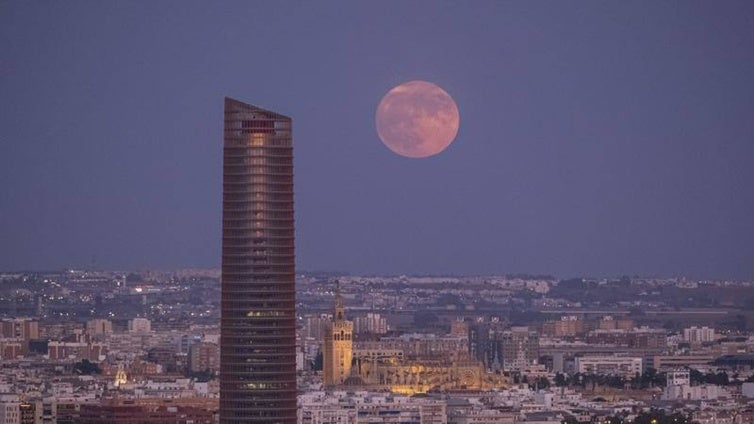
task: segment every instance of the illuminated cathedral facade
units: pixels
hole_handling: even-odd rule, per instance
[[[456,323],[452,327],[451,333],[445,336],[427,335],[412,335],[405,337],[387,337],[377,341],[361,341],[354,344],[353,335],[354,323],[346,319],[344,303],[339,286],[336,293],[332,320],[325,325],[323,348],[323,380],[325,388],[329,389],[346,387],[388,391],[410,395],[436,390],[485,390],[509,387],[509,378],[500,373],[487,372],[483,363],[469,356],[467,331]]]

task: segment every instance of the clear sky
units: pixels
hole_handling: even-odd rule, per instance
[[[754,278],[754,5],[752,1],[653,1],[375,2],[0,1],[0,269],[31,269],[91,266],[133,269],[220,265],[222,101],[225,95],[291,116],[294,122],[298,270],[333,270],[366,273],[476,274],[526,272],[558,275],[641,275]],[[377,139],[373,113],[382,96],[395,85],[416,78],[438,84],[454,97],[462,114],[458,138],[443,154],[425,159],[408,159],[394,154]]]

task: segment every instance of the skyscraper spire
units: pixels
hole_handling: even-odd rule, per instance
[[[336,321],[341,321],[345,320],[345,308],[341,290],[340,280],[337,280],[336,283],[335,297],[334,308],[334,314],[333,316]]]

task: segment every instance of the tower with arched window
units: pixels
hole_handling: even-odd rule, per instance
[[[350,375],[353,352],[353,322],[346,320],[344,303],[339,288],[337,289],[332,321],[327,326],[324,339],[323,364],[324,383],[326,387],[342,384]]]

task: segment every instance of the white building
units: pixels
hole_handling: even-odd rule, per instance
[[[702,327],[697,327],[693,326],[683,330],[683,337],[684,341],[691,343],[698,343],[711,342],[715,340],[715,330],[706,326]]]
[[[20,404],[18,396],[16,394],[4,393],[0,393],[0,424],[20,424]]]
[[[707,385],[691,386],[690,381],[690,374],[688,370],[682,369],[667,372],[667,384],[663,392],[662,400],[707,400],[715,399],[728,395],[724,388],[714,385]]]
[[[576,370],[580,373],[591,374],[614,375],[622,375],[629,378],[642,373],[642,358],[636,357],[608,356],[586,356],[584,357],[577,357],[575,361]]]
[[[148,319],[144,318],[135,318],[130,320],[128,324],[128,328],[129,332],[136,333],[147,333],[151,331],[151,323]]]
[[[742,384],[742,395],[745,397],[750,398],[754,398],[754,382],[746,382]]]
[[[335,392],[328,394],[321,392],[311,392],[299,397],[298,420],[299,424],[353,424],[370,423],[387,424],[410,423],[433,424],[447,424],[446,406],[445,402],[440,400],[381,394],[372,394],[365,392],[348,393],[344,392]]]
[[[366,333],[377,334],[383,334],[387,333],[388,329],[386,318],[382,317],[379,313],[367,313],[367,316],[358,317],[354,318],[354,332],[360,334]]]

